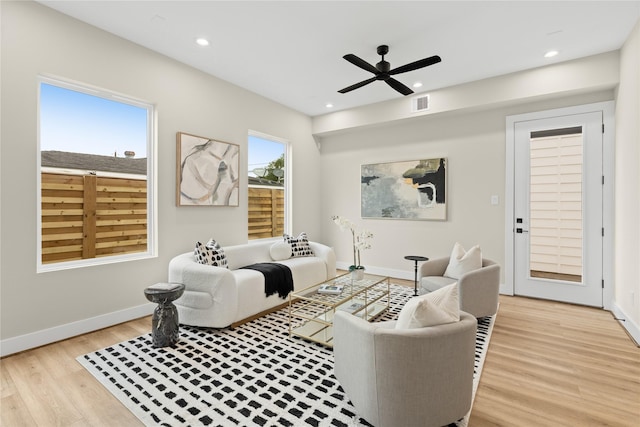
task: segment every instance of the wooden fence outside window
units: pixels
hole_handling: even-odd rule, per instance
[[[42,185],[42,264],[44,264],[147,251],[147,183],[145,178],[137,179],[104,177],[93,175],[78,175],[51,173],[41,173]],[[284,232],[284,188],[250,187],[248,191],[248,235],[249,240],[281,236]]]
[[[42,191],[41,197],[42,209],[42,264],[147,251],[147,185],[146,176],[140,179],[104,177],[93,175],[72,175],[52,173],[41,173]]]
[[[273,237],[282,236],[284,232],[284,189],[280,188],[254,187],[249,187],[248,192],[248,240]]]

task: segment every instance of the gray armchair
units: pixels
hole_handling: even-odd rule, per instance
[[[369,323],[354,315],[339,311],[335,313],[333,330],[334,338],[335,375],[354,406],[358,415],[377,427],[440,427],[463,418],[471,408],[477,321],[471,314],[460,312],[460,322],[414,329],[395,329],[395,321]]]
[[[494,315],[497,311],[499,296],[500,266],[491,260],[484,258],[480,269],[469,272],[456,279],[443,276],[449,263],[449,257],[444,257],[423,262],[418,271],[418,279],[422,292],[431,292],[457,281],[458,285],[460,302],[460,309],[473,315],[477,318]]]

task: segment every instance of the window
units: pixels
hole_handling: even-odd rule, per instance
[[[156,255],[155,242],[154,163],[154,109],[152,105],[103,90],[48,78],[42,76],[39,80],[38,152],[38,272],[145,258]]]
[[[583,266],[583,174],[583,148],[584,144],[582,126],[577,127],[531,132],[530,145],[530,211],[529,230],[530,276],[550,279],[571,281],[581,283]]]
[[[288,199],[290,183],[289,170],[288,142],[278,138],[256,132],[250,131],[248,139],[248,240],[282,236],[284,232],[289,232],[289,203]]]

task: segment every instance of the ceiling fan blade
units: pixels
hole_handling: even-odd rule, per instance
[[[411,94],[414,93],[413,90],[397,80],[393,78],[390,78],[384,81],[394,89],[400,93],[406,96]]]
[[[389,71],[389,75],[394,75],[411,71],[419,69],[428,66],[441,62],[441,58],[436,55],[431,57],[420,60],[401,66]]]
[[[379,71],[376,67],[372,65],[360,58],[355,55],[351,54],[347,54],[343,56],[343,58],[353,64],[363,69],[372,73],[377,74],[379,73]]]
[[[376,76],[371,78],[366,80],[365,80],[345,88],[338,91],[340,93],[346,93],[361,87],[373,82],[377,80]]]

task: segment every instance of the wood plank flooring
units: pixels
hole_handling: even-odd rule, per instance
[[[470,426],[640,426],[640,351],[609,312],[598,309],[526,298],[500,296],[500,306],[470,421]]]
[[[501,296],[499,311],[470,421],[470,427],[495,426],[640,426],[640,349],[635,346],[609,312],[590,308],[525,298]],[[150,329],[150,316],[0,359],[0,426],[138,426],[142,425],[130,412],[74,360],[78,356],[147,333]],[[412,287],[413,282],[401,281]]]

